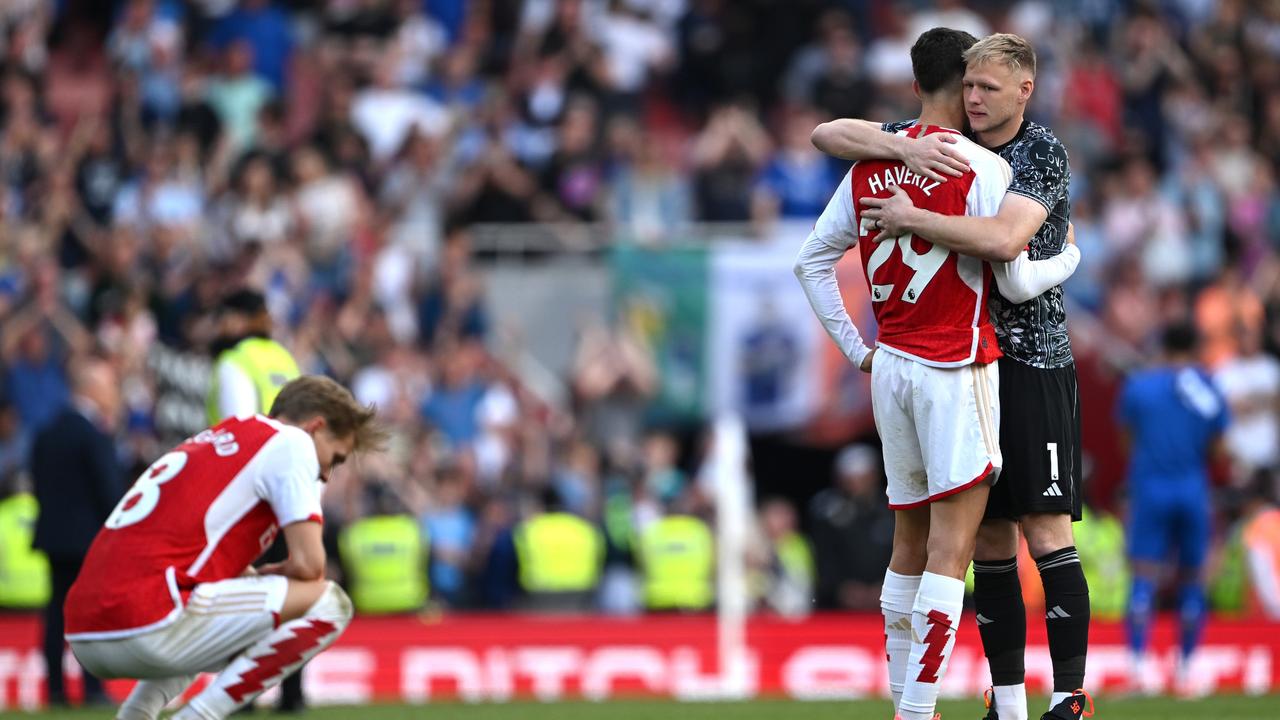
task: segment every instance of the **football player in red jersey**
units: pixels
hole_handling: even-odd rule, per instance
[[[1014,297],[1001,290],[991,296],[991,309],[1003,358],[998,361],[1003,420],[999,438],[1004,460],[1001,482],[991,492],[975,551],[975,609],[994,684],[987,720],[1028,720],[1025,690],[1026,615],[1018,577],[1016,556],[1021,532],[1037,565],[1048,609],[1045,624],[1054,677],[1049,707],[1040,720],[1076,720],[1093,711],[1075,695],[1085,678],[1090,612],[1088,589],[1073,540],[1072,522],[1082,519],[1080,400],[1061,286],[1052,286],[1032,297]],[[1073,251],[1070,245],[1070,165],[1065,147],[1049,128],[1026,119],[1025,111],[1035,87],[1037,59],[1032,45],[1019,36],[998,32],[966,50],[963,104],[975,140],[1010,163],[1014,177],[996,215],[980,217],[948,215],[917,206],[906,193],[864,200],[864,215],[875,219],[885,237],[915,232],[960,253],[1005,260],[1025,251],[1033,261],[1051,259]],[[942,133],[916,141],[896,132],[912,122],[882,124],[841,118],[818,127],[811,138],[820,150],[847,159],[896,158],[933,181],[967,172],[968,163]]]
[[[916,84],[923,106],[919,120],[900,132],[913,138],[947,134],[967,163],[959,177],[931,179],[896,161],[863,161],[852,168],[803,247],[795,269],[814,307],[833,339],[852,362],[872,373],[873,410],[883,443],[890,507],[896,511],[894,550],[882,593],[891,686],[899,716],[907,720],[929,720],[934,714],[939,685],[953,647],[964,593],[964,580],[991,485],[1000,470],[998,347],[986,306],[993,274],[1003,293],[1029,299],[1074,272],[1078,254],[1032,263],[1024,253],[991,267],[977,257],[964,256],[910,233],[871,243],[883,228],[860,211],[859,199],[906,193],[917,204],[943,215],[995,216],[1011,181],[1009,163],[965,138],[956,130],[965,126],[961,95],[965,51],[976,41],[966,33],[938,27],[923,34],[911,50]],[[837,260],[854,245],[860,248],[879,330],[876,350],[867,349],[844,309],[832,271]]]
[[[194,436],[154,462],[121,500],[95,539],[67,602],[66,635],[79,662],[97,676],[136,678],[140,681],[118,712],[120,720],[153,719],[202,672],[219,672],[215,680],[179,711],[175,718],[224,718],[332,644],[351,620],[352,604],[340,587],[324,578],[325,553],[321,539],[321,490],[330,473],[354,452],[377,448],[385,439],[371,408],[361,407],[346,389],[326,378],[306,375],[283,386],[268,416],[254,415],[231,418]],[[289,552],[287,560],[253,571],[250,566],[282,529]]]

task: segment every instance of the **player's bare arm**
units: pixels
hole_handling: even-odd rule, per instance
[[[882,131],[880,124],[865,120],[845,118],[833,120],[817,126],[811,135],[811,143],[824,153],[847,160],[890,159],[902,161],[913,172],[938,182],[943,182],[948,177],[959,177],[969,169],[968,161],[956,147],[957,137],[948,133],[934,133],[918,139]]]
[[[322,526],[318,521],[301,521],[284,526],[283,531],[289,555],[285,561],[262,566],[259,572],[265,575],[269,574],[282,575],[291,579],[303,581],[315,581],[323,578],[326,564],[326,556],[322,540]]]
[[[873,239],[878,242],[885,239],[912,233],[959,253],[991,261],[1006,262],[1015,260],[1048,217],[1045,207],[1031,198],[1012,193],[1006,195],[997,214],[989,217],[943,215],[915,207],[906,192],[894,185],[889,198],[864,198],[860,201],[863,207],[862,217],[875,221],[880,233]]]

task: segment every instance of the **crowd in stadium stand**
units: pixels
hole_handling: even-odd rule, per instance
[[[335,561],[360,550],[341,533],[364,517],[408,514],[429,567],[429,594],[435,607],[640,610],[706,607],[714,600],[688,574],[710,583],[712,498],[696,461],[665,429],[645,427],[642,412],[658,372],[644,345],[615,328],[585,332],[576,351],[569,407],[550,406],[490,352],[493,330],[471,241],[476,223],[602,223],[646,243],[684,222],[768,223],[820,214],[846,167],[811,148],[809,130],[832,116],[903,119],[915,114],[908,49],[918,32],[936,25],[1020,33],[1036,45],[1040,63],[1031,117],[1052,127],[1070,150],[1075,233],[1084,258],[1068,289],[1078,352],[1115,377],[1148,361],[1164,325],[1189,317],[1200,328],[1204,360],[1233,405],[1229,464],[1219,469],[1217,607],[1242,609],[1247,549],[1280,557],[1280,531],[1252,528],[1278,498],[1270,475],[1280,463],[1280,3],[1157,2],[747,0],[11,0],[0,5],[0,354],[4,375],[0,473],[11,491],[22,476],[31,439],[68,396],[67,361],[85,352],[105,354],[120,374],[124,409],[114,429],[124,467],[141,468],[166,448],[159,374],[182,375],[182,357],[208,353],[221,297],[247,284],[263,293],[281,339],[304,371],[330,374],[378,407],[396,435],[388,453],[366,459],[328,491],[327,524]],[[876,608],[891,521],[882,505],[875,450],[857,445],[837,455],[833,486],[806,505],[763,501],[750,554],[752,596],[777,612],[804,612],[815,592],[821,607]],[[541,539],[598,552],[604,570],[539,572]],[[1123,535],[1082,538],[1082,550],[1123,593]],[[707,546],[669,567],[659,557],[669,537]],[[1096,503],[1123,518],[1123,485]],[[589,520],[535,528],[528,520],[552,515]],[[1106,417],[1114,400],[1086,397]]]

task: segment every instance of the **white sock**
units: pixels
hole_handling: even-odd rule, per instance
[[[267,689],[277,685],[313,657],[331,645],[346,628],[352,616],[352,602],[334,582],[328,582],[324,593],[303,616],[283,624],[233,659],[209,686],[173,716],[173,720],[222,720]]]
[[[949,658],[955,643],[955,636],[963,604],[964,580],[924,572],[912,611],[913,639],[907,667],[906,681],[898,712],[904,720],[931,720],[934,713],[941,680],[944,676]]]
[[[1028,707],[1026,697],[1025,682],[1014,685],[1002,686],[993,686],[995,706],[1000,720],[1028,720]]]
[[[911,614],[922,576],[905,576],[887,569],[880,598],[886,638],[886,653],[888,664],[889,684],[896,712],[899,706],[905,681],[907,662],[911,647]]]
[[[117,715],[118,720],[155,720],[166,705],[180,694],[195,681],[196,675],[139,681],[119,709]]]
[[[1051,694],[1049,705],[1049,709],[1056,707],[1061,702],[1073,694],[1069,692],[1056,692],[1056,691]]]

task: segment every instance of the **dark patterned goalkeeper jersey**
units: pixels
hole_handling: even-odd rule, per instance
[[[1049,128],[1025,120],[1016,136],[1006,144],[991,149],[1007,161],[1012,168],[1012,182],[1007,192],[1027,196],[1043,205],[1049,215],[1027,245],[1029,259],[1035,261],[1055,256],[1065,250],[1070,213],[1068,190],[1071,175],[1066,149]],[[1014,360],[1037,368],[1056,368],[1070,365],[1073,361],[1061,286],[1055,286],[1039,296],[1021,304],[1015,304],[1005,298],[993,287],[989,304],[1000,348],[1005,355]],[[913,120],[883,124],[882,130],[895,133],[914,124]]]

